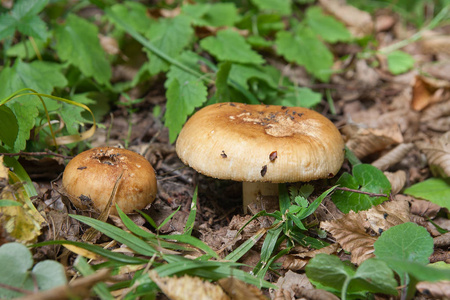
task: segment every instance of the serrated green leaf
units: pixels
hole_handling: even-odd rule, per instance
[[[367,164],[360,164],[353,167],[353,176],[347,173],[345,173],[340,177],[336,183],[340,186],[362,191],[363,192],[378,194],[389,194],[391,190],[391,186],[389,181],[383,173],[377,168]],[[347,213],[352,210],[356,212],[363,210],[366,210],[387,200],[387,197],[372,197],[366,194],[344,191],[340,190],[336,190],[331,199],[342,212]]]
[[[15,92],[25,88],[30,88],[45,94],[51,94],[55,87],[62,87],[66,85],[67,81],[61,71],[61,66],[57,64],[43,61],[35,61],[31,63],[27,63],[17,60],[13,67],[4,68],[0,73],[0,82],[2,82],[2,87],[0,90],[0,99],[4,99]],[[30,137],[30,131],[35,125],[35,119],[39,114],[39,110],[43,111],[42,104],[36,96],[22,96],[4,104],[9,107],[16,116],[21,116],[16,120],[18,121],[19,131],[17,138],[11,151],[16,152],[25,149],[26,142]],[[43,99],[49,110],[56,109],[60,105],[54,101],[47,99]]]
[[[287,15],[291,14],[291,9],[292,1],[290,0],[279,0],[275,1],[271,0],[251,0],[251,1],[259,10],[266,11],[272,11],[280,13],[282,15]]]
[[[276,36],[276,46],[277,53],[283,56],[287,61],[296,63],[306,68],[306,70],[317,78],[325,82],[329,81],[331,74],[331,68],[333,64],[333,55],[325,45],[319,40],[314,32],[309,28],[302,27],[294,33],[286,31],[279,31]]]
[[[233,26],[235,22],[239,20],[237,9],[234,3],[199,3],[195,4],[188,4],[182,6],[182,12],[187,15],[191,17],[194,25],[201,26],[210,26],[214,27],[227,26]]]
[[[6,145],[12,148],[17,137],[19,131],[18,122],[16,117],[11,109],[4,105],[0,107],[0,141]]]
[[[120,4],[116,4],[111,7],[111,11],[112,11],[123,21],[128,25],[138,32],[143,34],[147,32],[154,22],[153,20],[148,17],[147,7],[138,2],[126,1]],[[115,23],[115,19],[111,18],[111,22]]]
[[[193,36],[194,31],[190,25],[190,20],[188,16],[180,15],[174,18],[162,18],[150,27],[145,36],[152,42],[154,46],[167,55],[171,57],[175,57],[179,55],[184,48],[189,44]],[[162,71],[167,71],[170,65],[169,63],[158,56],[148,51],[149,61],[149,70],[151,74],[156,74]]]
[[[100,44],[98,36],[98,28],[93,24],[84,19],[73,14],[69,14],[66,20],[65,24],[58,26],[55,31],[56,45],[56,50],[59,56],[63,61],[67,61],[76,67],[78,67],[83,74],[88,77],[92,77],[97,81],[102,84],[108,83],[112,73],[110,65],[106,58],[106,55]]]
[[[387,56],[388,68],[390,72],[394,75],[397,75],[408,71],[414,67],[415,61],[413,57],[407,53],[399,50],[391,52]]]
[[[450,210],[450,178],[442,179],[444,178],[431,178],[416,184],[406,189],[405,189],[404,193],[419,198],[424,199],[446,208]]]
[[[31,41],[28,38],[28,40],[21,42],[18,43],[7,49],[6,54],[7,56],[12,57],[17,57],[22,59],[26,59],[30,60],[36,56],[36,53],[33,46]],[[45,45],[45,42],[38,39],[34,39],[35,46],[36,46],[40,53],[44,49]]]
[[[279,101],[279,105],[297,107],[301,107],[310,108],[315,106],[321,102],[322,96],[320,93],[315,92],[309,88],[301,87],[288,87],[288,91],[282,97]]]
[[[344,42],[352,39],[351,33],[347,29],[343,24],[331,16],[323,14],[322,9],[317,6],[311,6],[306,12],[306,21],[310,28],[317,34],[322,37],[325,41],[333,43],[340,41]]]
[[[14,5],[13,9],[11,10],[11,14],[2,14],[0,17],[0,40],[13,35],[15,30],[18,30],[25,35],[31,36],[41,40],[45,40],[47,36],[47,26],[37,15],[42,11],[47,4],[49,0],[18,0]]]
[[[277,88],[277,84],[266,70],[267,68],[263,66],[251,65],[236,64],[232,64],[229,76],[231,80],[244,87],[249,91],[249,86],[248,81],[253,78],[259,79],[267,83],[271,88]]]
[[[363,262],[356,271],[351,264],[341,261],[337,256],[324,254],[318,254],[309,262],[305,269],[307,277],[314,283],[319,283],[324,286],[333,288],[338,291],[343,291],[343,294],[365,291],[372,292],[381,292],[389,294],[397,294],[396,288],[397,284],[393,273],[383,261],[375,259],[369,259]]]
[[[211,36],[203,39],[200,42],[200,46],[217,58],[222,61],[228,61],[246,64],[261,64],[265,61],[259,54],[251,49],[250,45],[246,43],[245,39],[237,32],[230,29],[218,31],[215,37]]]
[[[167,79],[165,83],[167,89],[166,93],[167,101],[165,117],[165,124],[169,129],[169,138],[171,143],[174,142],[188,116],[193,113],[195,108],[200,107],[207,99],[207,88],[200,77],[198,78],[188,73],[173,65],[172,65],[167,75]],[[179,59],[181,61],[186,65],[190,66],[194,69],[198,69],[198,56],[191,52],[184,52]]]

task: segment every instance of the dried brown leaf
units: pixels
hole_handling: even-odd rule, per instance
[[[303,269],[304,265],[305,267],[309,260],[309,259],[320,253],[331,254],[336,252],[338,248],[338,244],[332,244],[330,245],[316,250],[288,255],[283,263],[283,268],[285,269],[294,270],[298,270]]]
[[[450,83],[446,80],[442,80],[428,77],[420,76],[416,76],[415,81],[413,87],[413,93],[411,105],[414,110],[419,111],[434,103],[440,102],[444,100],[447,96],[448,89],[450,88]]]
[[[320,289],[307,289],[299,287],[295,287],[294,289],[295,293],[295,297],[300,298],[305,298],[309,300],[339,300],[339,297],[335,296],[335,295],[327,291]]]
[[[262,291],[255,286],[248,284],[233,277],[228,278],[219,279],[218,283],[227,294],[231,300],[267,300],[267,298],[263,295]],[[212,298],[215,299],[217,298]]]
[[[391,194],[395,195],[396,194],[400,192],[402,190],[406,183],[406,172],[402,170],[399,170],[394,173],[390,172],[384,172],[384,174],[387,178],[389,181],[391,185]]]
[[[442,208],[438,205],[429,201],[417,199],[410,196],[405,196],[408,201],[409,201],[410,205],[411,214],[429,218],[434,218],[441,209]]]
[[[450,232],[448,232],[444,234],[436,237],[433,239],[435,247],[448,247],[450,244]]]
[[[389,201],[383,203],[368,210],[356,213],[352,211],[340,219],[332,221],[323,222],[319,225],[323,229],[330,232],[343,249],[351,253],[351,259],[352,263],[359,264],[369,258],[373,257],[374,250],[373,245],[377,239],[377,236],[389,228],[396,225],[409,221],[409,206],[407,201]]]
[[[428,54],[442,54],[440,53],[450,54],[450,36],[446,35],[433,35],[428,37],[427,37],[422,40],[421,43],[423,53]]]
[[[319,0],[320,5],[324,8],[324,10],[332,15],[336,18],[343,22],[348,28],[351,33],[356,37],[362,37],[372,33],[374,26],[371,15],[369,13],[360,10],[353,6],[348,5],[344,2],[336,0]]]
[[[449,102],[448,100],[441,103],[438,103],[431,106],[425,110],[423,112],[421,116],[420,121],[424,123],[429,122],[434,122],[438,119],[443,116],[449,116],[450,114],[450,100]],[[444,129],[443,131],[448,131],[448,127],[447,130]]]
[[[310,282],[305,273],[301,274],[289,270],[281,277],[278,280],[278,281],[274,284],[280,288],[280,290],[288,291],[291,295],[295,293],[294,290],[296,288],[301,288],[305,289],[310,290],[314,289],[313,285]]]
[[[424,153],[427,158],[430,168],[434,176],[445,177],[450,177],[450,130],[448,132],[442,135],[431,140],[431,143],[425,142],[417,142],[417,147]]]
[[[120,51],[119,46],[117,40],[111,37],[100,34],[99,33],[98,37],[100,41],[100,44],[104,51],[109,54],[111,55],[115,55],[119,54]]]
[[[347,125],[342,128],[342,131],[347,139],[346,144],[349,149],[353,151],[358,158],[362,158],[368,155],[385,149],[391,145],[401,143],[403,142],[403,137],[399,127],[397,124],[393,124],[387,127],[378,129],[374,128],[366,128],[358,127],[355,125]]]
[[[414,144],[412,143],[403,143],[401,144],[400,144],[390,151],[372,163],[372,165],[383,171],[388,169],[389,167],[394,165],[402,160],[406,155],[408,153],[414,148]]]
[[[291,295],[290,291],[284,289],[280,289],[276,291],[274,296],[273,299],[274,300],[290,300],[292,299],[292,295]]]
[[[193,277],[186,275],[179,277],[159,277],[155,271],[149,272],[149,276],[158,286],[166,296],[173,300],[188,300],[192,299],[203,300],[210,300],[214,299],[223,300],[231,300],[220,287],[197,277]]]
[[[436,299],[446,299],[450,298],[450,281],[441,281],[437,282],[419,282],[416,286],[417,290],[421,293],[427,296],[431,296],[435,298]]]

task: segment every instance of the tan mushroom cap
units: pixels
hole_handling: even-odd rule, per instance
[[[334,177],[341,167],[344,159],[344,144],[341,134],[332,122],[317,112],[304,108],[267,105],[249,105],[238,103],[218,103],[204,108],[195,113],[185,124],[178,138],[176,145],[177,154],[183,162],[203,174],[215,178],[249,182],[269,182],[276,183],[306,181]]]
[[[63,176],[63,185],[65,192],[73,204],[80,209],[88,209],[92,208],[98,212],[102,212],[105,208],[108,202],[116,181],[123,172],[114,200],[125,213],[130,213],[137,209],[142,209],[155,200],[157,189],[155,173],[150,163],[142,156],[132,151],[124,149],[111,147],[98,147],[82,152],[71,160],[66,167]],[[114,204],[109,212],[114,215],[118,215]]]

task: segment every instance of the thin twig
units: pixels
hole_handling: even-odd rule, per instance
[[[340,190],[344,191],[351,192],[368,195],[368,196],[373,197],[388,197],[388,195],[386,194],[382,194],[367,192],[354,189],[352,189],[345,187],[336,187],[336,190]]]
[[[72,156],[68,156],[53,152],[54,151],[47,150],[46,151],[40,152],[25,152],[21,151],[16,153],[0,153],[0,155],[11,157],[18,156],[43,156],[48,155],[60,157],[66,159],[70,159],[74,157]]]

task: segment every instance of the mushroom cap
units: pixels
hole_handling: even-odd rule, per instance
[[[176,150],[179,157],[183,162],[201,173],[215,178],[251,182],[270,182],[274,183],[307,181],[332,177],[337,174],[343,163],[344,157],[344,142],[341,135],[335,125],[325,117],[314,111],[305,108],[268,105],[250,105],[229,102],[210,105],[198,111],[187,121],[179,135],[176,145]]]
[[[155,200],[157,189],[155,173],[150,163],[142,156],[132,151],[120,148],[108,147],[98,147],[82,152],[72,159],[67,165],[64,172],[62,181],[65,193],[74,205],[81,209],[87,209],[92,208],[98,212],[102,212],[105,208],[108,202],[116,182],[122,172],[123,173],[119,183],[114,200],[125,213],[130,213],[137,209],[142,209]],[[117,216],[117,211],[113,203],[110,213]]]

